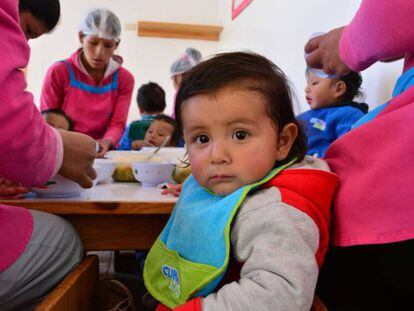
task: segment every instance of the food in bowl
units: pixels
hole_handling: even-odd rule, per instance
[[[134,182],[136,181],[133,174],[132,169],[132,164],[130,161],[122,160],[117,160],[116,162],[116,166],[112,176],[113,180],[119,182]]]
[[[144,187],[154,187],[164,182],[171,182],[172,175],[174,168],[174,164],[167,162],[157,162],[153,161],[143,162],[135,162],[135,160],[132,164],[133,173],[136,180],[140,181]]]
[[[177,183],[183,183],[187,177],[191,174],[191,169],[189,165],[184,163],[180,163],[175,166],[172,176],[172,179]]]
[[[132,164],[134,162],[145,162],[149,154],[150,153],[143,154],[139,154],[135,152],[124,152],[119,155],[112,158],[112,160],[116,163],[116,167],[114,172],[112,176],[113,180],[119,182],[135,182],[136,180],[133,173]],[[151,162],[160,162],[165,161],[164,157],[155,155],[152,159],[151,157]]]

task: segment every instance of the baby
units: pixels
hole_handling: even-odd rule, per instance
[[[184,137],[192,174],[183,183],[180,197],[167,224],[148,254],[144,269],[144,281],[149,292],[143,302],[148,306],[159,302],[157,310],[251,310],[310,310],[317,278],[329,240],[329,213],[337,179],[323,160],[305,157],[306,139],[293,113],[291,91],[286,77],[281,70],[267,59],[259,55],[239,52],[218,55],[192,68],[180,86],[176,100],[176,121]]]
[[[156,116],[153,120],[150,126],[146,132],[143,140],[136,140],[131,143],[132,149],[137,150],[141,149],[143,147],[156,147],[160,146],[167,140],[165,147],[172,147],[176,146],[179,138],[179,134],[177,126],[175,120],[168,116],[162,114]]]
[[[307,154],[319,157],[323,157],[329,146],[338,138],[351,130],[353,124],[366,114],[369,106],[364,103],[355,102],[354,98],[361,94],[360,89],[362,82],[362,76],[357,72],[351,72],[344,76],[331,78],[319,76],[317,71],[306,69],[307,86],[305,87],[306,100],[310,107],[309,110],[297,116],[298,120],[302,122],[305,128],[305,132],[308,138],[308,149]]]

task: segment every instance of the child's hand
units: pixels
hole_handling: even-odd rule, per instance
[[[182,188],[182,184],[173,184],[169,183],[168,185],[167,183],[167,188],[162,190],[161,194],[165,195],[170,194],[171,194],[177,197],[180,195]]]
[[[0,177],[0,198],[12,198],[26,193],[29,192],[29,189],[25,187],[20,184],[12,182]]]
[[[322,68],[325,73],[330,74],[337,74],[342,76],[350,71],[350,70],[345,64],[340,57],[339,52],[339,44],[341,37],[343,31],[345,27],[341,27],[332,30],[326,34],[310,39],[305,46],[305,52],[309,54],[306,58],[306,61],[309,66],[315,68]]]
[[[138,150],[145,146],[146,146],[145,141],[143,140],[136,140],[131,143],[131,148],[134,150]]]

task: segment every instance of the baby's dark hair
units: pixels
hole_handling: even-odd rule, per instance
[[[147,113],[158,113],[164,111],[166,107],[165,95],[165,91],[158,84],[153,82],[149,82],[149,83],[141,85],[142,86],[138,89],[137,98],[136,98],[138,106],[141,110]]]
[[[177,122],[172,118],[164,114],[161,114],[154,117],[153,121],[157,120],[165,122],[173,126],[173,130],[171,138],[171,145],[176,147],[180,138],[180,133],[178,129]]]
[[[69,125],[69,129],[67,130],[72,131],[73,129],[73,123],[71,119],[60,109],[56,108],[50,108],[52,109],[48,109],[41,111],[42,116],[43,115],[48,113],[52,113],[63,116],[67,121]]]
[[[44,23],[48,31],[54,29],[58,22],[60,17],[60,4],[59,0],[19,0],[19,12],[26,12],[30,13],[37,19]]]
[[[289,123],[294,123],[298,128],[298,135],[286,159],[275,164],[280,165],[297,158],[297,162],[301,161],[305,156],[307,139],[294,115],[292,99],[292,92],[287,78],[280,68],[264,57],[257,54],[244,52],[222,53],[210,59],[200,63],[189,71],[182,83],[176,97],[175,116],[181,134],[183,128],[181,112],[184,101],[194,96],[201,94],[209,94],[214,93],[227,86],[237,86],[253,92],[257,92],[263,96],[266,100],[268,113],[273,122],[278,133]]]
[[[338,78],[339,80],[344,82],[346,86],[346,91],[343,96],[342,95],[343,100],[350,101],[354,99],[356,97],[362,95],[361,87],[362,83],[362,77],[360,73],[358,72],[351,71],[351,72],[345,75]]]

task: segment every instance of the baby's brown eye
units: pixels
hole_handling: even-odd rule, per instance
[[[197,137],[196,138],[196,142],[200,144],[204,144],[209,142],[209,137],[205,135],[201,135]]]
[[[243,140],[247,138],[248,134],[244,131],[238,131],[233,134],[233,138],[237,140]]]

